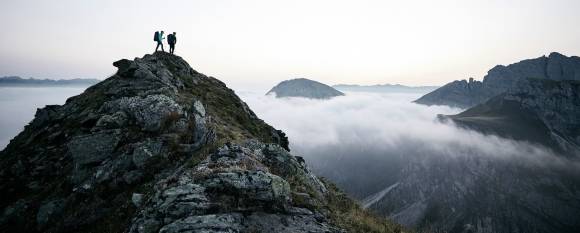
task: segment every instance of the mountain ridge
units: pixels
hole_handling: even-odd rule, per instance
[[[525,78],[537,78],[555,80],[580,80],[580,57],[574,56],[568,57],[556,52],[552,52],[547,56],[523,60],[506,66],[502,65],[497,65],[488,71],[487,75],[484,76],[483,81],[475,81],[474,79],[466,80],[453,81],[421,97],[413,102],[426,105],[448,105],[453,107],[468,108],[484,102],[489,99],[504,92],[517,83],[518,80]]]
[[[0,204],[0,231],[5,232],[270,232],[393,232],[401,230],[400,226],[367,212],[328,182],[313,175],[301,157],[290,154],[286,135],[259,119],[239,97],[221,81],[194,71],[182,58],[163,52],[156,53],[132,60],[123,59],[112,63],[119,69],[113,76],[85,90],[82,94],[69,98],[64,105],[51,105],[38,110],[34,119],[0,153],[0,190],[3,194]]]

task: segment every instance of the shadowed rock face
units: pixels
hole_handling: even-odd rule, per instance
[[[577,197],[579,180],[576,173],[569,173],[528,164],[518,161],[492,159],[481,156],[461,156],[456,158],[431,156],[415,156],[401,173],[401,177],[395,188],[384,194],[383,198],[373,204],[369,208],[389,216],[394,220],[404,225],[417,228],[417,232],[571,232],[577,232],[580,227],[578,221],[580,201]]]
[[[469,109],[459,114],[447,117],[459,125],[487,133],[543,145],[559,152],[570,154],[580,154],[580,106],[580,81],[569,80],[565,81],[556,81],[544,79],[521,79],[514,86],[502,94],[493,98],[486,102]]]
[[[499,65],[488,71],[482,82],[470,80],[469,82],[464,80],[452,82],[416,100],[416,103],[428,105],[447,105],[462,108],[468,108],[484,102],[495,96],[499,95],[515,85],[520,79],[527,78],[534,78],[554,80],[580,80],[580,58],[575,56],[567,57],[558,53],[552,53],[547,57],[543,56],[538,58],[520,61],[520,62],[506,66]]]
[[[311,80],[302,78],[298,79],[287,80],[280,83],[271,89],[267,94],[275,94],[277,98],[288,97],[301,97],[315,99],[327,99],[338,96],[343,96],[343,93],[327,85]]]
[[[49,106],[38,110],[34,119],[0,154],[0,232],[281,232],[342,232],[350,226],[336,221],[342,213],[330,202],[343,194],[329,188],[308,170],[302,159],[288,153],[288,140],[282,131],[277,130],[260,120],[235,93],[218,80],[195,71],[180,57],[161,52],[133,60],[121,60],[114,63],[118,70],[115,75],[89,88],[82,94],[68,99],[63,106]],[[352,200],[344,199],[344,203],[355,206]]]

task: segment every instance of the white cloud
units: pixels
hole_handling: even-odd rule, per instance
[[[299,98],[278,99],[271,96],[265,96],[261,93],[244,92],[240,95],[260,117],[273,126],[286,132],[290,140],[290,148],[296,154],[304,156],[314,168],[326,170],[335,169],[331,166],[346,166],[342,169],[348,169],[346,164],[338,165],[336,160],[352,161],[356,158],[380,163],[395,157],[418,156],[484,156],[496,159],[511,159],[539,166],[566,164],[570,162],[560,158],[547,149],[527,143],[483,134],[459,128],[450,123],[442,123],[435,119],[438,114],[458,114],[461,109],[438,106],[429,107],[410,103],[420,95],[412,94],[348,93],[342,97],[337,97],[330,100],[315,100]]]

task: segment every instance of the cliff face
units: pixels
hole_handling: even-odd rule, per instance
[[[121,60],[114,63],[118,70],[115,75],[89,88],[83,94],[71,98],[62,106],[49,106],[38,110],[34,119],[0,154],[0,209],[0,231],[5,232],[272,232],[340,232],[347,231],[390,232],[399,228],[395,225],[366,213],[331,185],[320,180],[310,172],[302,159],[288,153],[288,140],[284,134],[260,120],[235,93],[218,80],[194,71],[182,58],[165,53],[160,52],[131,60]]]
[[[338,96],[343,96],[343,93],[329,86],[315,81],[302,78],[297,79],[287,80],[280,83],[271,89],[267,94],[275,94],[277,98],[286,97],[301,97],[315,99],[327,99]]]
[[[538,58],[520,61],[520,62],[506,66],[499,65],[488,71],[482,82],[476,81],[455,81],[444,86],[420,98],[414,102],[427,105],[446,105],[463,108],[468,108],[484,102],[495,96],[499,95],[515,85],[520,79],[527,78],[535,78],[553,80],[557,81],[562,80],[580,80],[580,58],[575,56],[567,57],[558,53],[552,53],[547,57],[543,56]]]

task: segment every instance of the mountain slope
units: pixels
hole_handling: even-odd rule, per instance
[[[287,80],[280,83],[271,89],[267,94],[275,94],[277,98],[286,97],[300,97],[316,99],[327,99],[338,96],[343,96],[343,93],[329,86],[316,81],[311,80],[302,78],[297,79]]]
[[[580,108],[580,81],[569,80],[565,81],[555,81],[544,79],[523,79],[504,93],[459,114],[447,117],[459,125],[477,130],[486,133],[496,134],[500,136],[527,141],[545,146],[561,152],[568,152],[574,154],[580,153]]]
[[[518,82],[518,80],[525,78],[534,78],[554,80],[580,80],[580,57],[573,56],[569,57],[554,52],[547,57],[543,56],[538,58],[521,61],[507,66],[499,65],[491,69],[481,82],[470,79],[469,82],[464,80],[451,82],[436,90],[423,96],[414,102],[427,105],[447,105],[462,108],[468,108],[484,102],[491,98],[504,92]]]
[[[161,52],[131,61],[123,59],[114,63],[118,70],[115,75],[89,88],[82,94],[71,98],[62,106],[49,106],[38,110],[34,119],[0,154],[0,209],[0,232],[274,232],[392,232],[401,228],[384,219],[377,218],[366,212],[330,184],[320,180],[310,172],[301,158],[288,153],[288,140],[284,134],[260,120],[235,93],[218,80],[195,71],[180,57]]]
[[[580,202],[578,196],[580,180],[578,173],[531,163],[527,161],[492,158],[470,154],[454,157],[436,156],[412,156],[411,161],[402,171],[395,187],[384,194],[382,198],[368,207],[408,227],[415,228],[417,232],[527,232],[578,232],[580,226],[577,220],[580,215]]]
[[[392,218],[401,224],[427,232],[439,231],[450,232],[577,232],[580,228],[577,218],[580,214],[580,200],[578,196],[580,184],[580,175],[577,171],[577,164],[580,158],[580,110],[580,81],[569,80],[563,81],[556,81],[544,79],[520,79],[517,84],[503,93],[485,102],[456,115],[448,116],[440,115],[440,119],[450,120],[460,126],[486,133],[539,145],[553,150],[539,155],[529,151],[517,151],[513,158],[508,158],[478,155],[475,151],[465,150],[464,154],[444,156],[421,155],[407,156],[410,161],[399,174],[400,178],[394,187],[370,196],[371,201],[368,207]],[[381,199],[371,199],[380,195]]]

